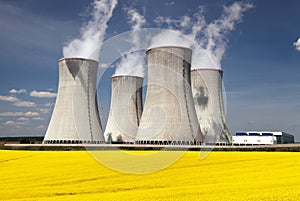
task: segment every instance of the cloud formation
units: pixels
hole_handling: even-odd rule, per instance
[[[0,101],[13,102],[19,101],[19,99],[13,96],[0,96]]]
[[[21,117],[16,120],[20,121],[29,121],[29,118]]]
[[[2,124],[6,125],[14,125],[16,123],[13,121],[7,121]]]
[[[48,127],[44,125],[40,125],[36,128],[41,129],[46,129]]]
[[[5,122],[2,124],[9,126],[15,126],[26,125],[30,123],[27,121],[15,121],[9,120]]]
[[[32,117],[39,116],[39,113],[30,111],[26,112],[4,112],[0,113],[0,116],[5,117],[23,117],[21,116],[26,117]]]
[[[64,57],[79,57],[93,59],[99,61],[100,47],[102,45],[107,27],[108,22],[112,16],[113,11],[117,4],[117,0],[94,0],[93,5],[93,10],[91,14],[91,20],[86,24],[81,27],[80,33],[80,37],[72,40],[63,47],[63,53]]]
[[[33,107],[37,106],[36,103],[33,102],[20,100],[19,98],[12,96],[0,96],[0,101],[2,101],[11,102],[14,106],[21,107]]]
[[[49,113],[50,111],[50,109],[46,108],[42,108],[38,110],[42,113]]]
[[[15,102],[14,101],[13,105],[19,107],[35,107],[38,105],[36,103],[28,101],[24,101],[20,100]]]
[[[37,91],[35,90],[31,92],[30,95],[31,97],[46,98],[51,98],[56,97],[57,94],[55,93],[43,91]]]
[[[300,38],[298,38],[298,40],[292,44],[295,46],[296,50],[300,51]]]
[[[43,105],[46,107],[52,107],[55,103],[50,102]]]
[[[46,120],[44,118],[40,117],[34,117],[33,120],[39,120],[37,121],[42,120]]]
[[[9,93],[14,94],[18,94],[27,93],[27,90],[25,89],[18,89],[20,90],[15,89],[11,89],[9,92]]]

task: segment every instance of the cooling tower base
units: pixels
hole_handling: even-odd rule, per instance
[[[135,144],[146,145],[201,145],[201,142],[193,141],[165,141],[149,140],[138,140],[140,141],[136,141]]]
[[[200,154],[203,151],[207,152],[208,151],[277,151],[284,152],[282,151],[289,152],[300,152],[300,144],[286,144],[264,145],[243,146],[219,145],[218,147],[217,145],[213,146],[201,145],[161,145],[139,144],[6,144],[2,147],[0,149],[11,150],[36,150],[43,151],[52,150],[54,151],[59,150],[63,151],[78,150],[120,150],[118,151],[127,150],[140,150],[173,151],[199,151]]]
[[[45,144],[103,144],[106,142],[102,141],[97,141],[81,140],[46,140],[42,143]]]

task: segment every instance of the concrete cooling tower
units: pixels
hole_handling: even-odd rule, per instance
[[[231,140],[229,130],[226,122],[224,106],[222,88],[222,70],[214,69],[195,69],[191,71],[191,77],[192,89],[195,107],[197,114],[202,133],[204,137],[204,142],[207,144],[228,144]]]
[[[112,82],[112,90],[110,110],[109,116],[105,132],[104,134],[106,142],[111,143],[134,143],[142,112],[142,92],[143,78],[141,77],[126,75],[118,75],[111,78]]]
[[[49,144],[92,143],[104,143],[104,138],[101,126],[97,103],[96,88],[96,83],[98,67],[98,62],[90,59],[72,58],[64,58],[59,60],[59,81],[57,97],[54,109],[43,143]]]
[[[141,120],[137,135],[136,143],[145,144],[193,144],[202,142],[202,136],[194,107],[192,93],[190,85],[190,66],[192,51],[187,48],[166,46],[168,47],[160,47],[149,49],[147,52],[148,74],[148,80],[146,98]]]

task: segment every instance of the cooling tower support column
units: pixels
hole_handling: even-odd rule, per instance
[[[109,116],[105,132],[104,134],[106,142],[111,143],[134,143],[142,112],[142,92],[143,78],[141,77],[126,75],[116,75],[111,78],[112,82],[112,90],[110,110]]]
[[[96,87],[96,83],[98,67],[98,62],[90,59],[72,58],[64,58],[59,60],[59,80],[58,91],[55,105],[51,119],[43,143],[52,144],[96,143],[104,143],[104,138],[99,115],[97,104]]]
[[[222,84],[222,79],[223,71],[218,69],[195,69],[191,71],[191,79],[194,102],[198,118],[204,138],[204,142],[207,144],[226,144],[230,143],[231,139],[228,127],[227,126],[225,114],[223,97]]]
[[[194,107],[190,83],[190,65],[192,52],[190,49],[181,47],[158,47],[147,50],[148,76],[148,80],[146,97],[140,125],[137,134],[137,143],[148,144],[191,144],[200,143],[202,140],[202,136]]]

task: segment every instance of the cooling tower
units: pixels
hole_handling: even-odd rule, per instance
[[[147,92],[146,94],[144,107],[140,124],[137,134],[137,143],[144,144],[191,144],[200,143],[202,140],[202,136],[194,107],[192,93],[190,85],[190,65],[192,52],[190,49],[181,47],[170,47],[160,47],[149,49],[147,52],[148,76]]]
[[[223,71],[216,69],[196,69],[191,71],[191,77],[192,89],[195,107],[201,129],[202,133],[204,137],[204,143],[209,144],[229,143],[231,140],[229,131],[227,126],[224,109],[222,85],[222,77]]]
[[[43,143],[51,144],[72,143],[103,143],[104,141],[103,132],[101,126],[97,103],[96,88],[96,83],[98,67],[98,62],[90,59],[72,58],[64,58],[59,60],[59,80],[58,91],[55,105],[51,119]]]
[[[105,139],[108,143],[134,143],[142,112],[142,92],[143,78],[141,77],[125,75],[119,75],[111,77],[112,83],[112,90],[110,110],[109,116],[104,135]]]

